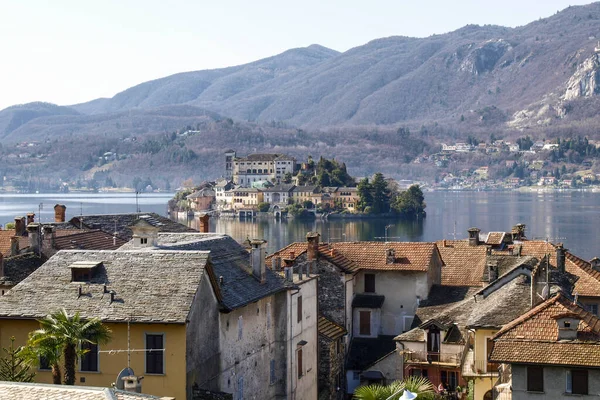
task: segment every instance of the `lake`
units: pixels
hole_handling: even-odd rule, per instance
[[[401,241],[433,241],[445,238],[467,238],[467,228],[477,227],[484,231],[509,231],[514,224],[523,223],[527,225],[526,235],[531,239],[547,239],[553,242],[562,242],[575,254],[587,260],[600,255],[598,240],[600,236],[600,193],[574,191],[552,192],[462,192],[425,192],[427,218],[421,221],[409,222],[381,220],[285,221],[266,220],[246,221],[216,218],[211,220],[211,231],[229,234],[237,240],[241,241],[247,238],[262,238],[268,241],[267,252],[272,252],[294,241],[303,241],[307,231],[316,231],[321,233],[323,241],[340,241],[385,240],[386,226],[391,225],[387,230],[388,240]],[[92,194],[0,195],[0,219],[2,223],[11,222],[16,215],[25,215],[28,211],[38,214],[38,207],[42,203],[41,222],[53,221],[53,206],[58,203],[67,205],[67,219],[80,214],[129,213],[136,211],[135,193],[107,194]],[[162,215],[167,215],[167,202],[173,194],[153,194],[139,195],[138,206],[142,212],[155,212]],[[197,227],[197,220],[181,221],[193,227]]]

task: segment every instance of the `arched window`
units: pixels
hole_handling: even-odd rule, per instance
[[[483,400],[491,400],[493,399],[493,395],[492,390],[490,390],[486,392],[483,397]]]

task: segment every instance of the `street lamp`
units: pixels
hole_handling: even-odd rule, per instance
[[[387,232],[389,228],[395,226],[392,224],[388,225],[386,225],[385,228],[385,242],[387,242]]]

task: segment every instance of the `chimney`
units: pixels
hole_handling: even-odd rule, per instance
[[[562,243],[558,243],[556,247],[556,266],[559,271],[563,273],[565,272],[566,253],[567,249],[565,249]]]
[[[567,313],[553,317],[556,321],[558,330],[558,340],[577,340],[578,327],[580,322],[580,317],[573,313]]]
[[[34,223],[35,223],[35,213],[28,213],[27,216],[27,225]]]
[[[26,226],[25,221],[25,217],[21,216],[17,216],[19,217],[15,217],[15,235],[18,236],[24,236],[25,234],[25,228]]]
[[[396,260],[395,250],[393,249],[387,249],[386,252],[386,264],[394,264]]]
[[[0,277],[4,277],[4,257],[2,253],[0,251]]]
[[[53,227],[48,225],[44,225],[42,229],[43,235],[43,240],[48,247],[49,248],[54,248],[55,242],[55,235]]]
[[[262,285],[266,282],[266,271],[265,250],[264,246],[267,242],[264,240],[251,240],[251,254],[252,272],[255,278],[259,280]]]
[[[11,239],[10,246],[11,244],[10,250],[10,254],[11,256],[15,256],[19,254],[19,237],[17,236],[12,236]]]
[[[271,264],[271,269],[274,271],[280,271],[281,267],[281,257],[275,256],[273,256],[271,260],[272,266]]]
[[[40,225],[36,223],[32,223],[27,226],[27,229],[29,237],[31,251],[39,255],[41,252],[41,244]]]
[[[447,247],[447,243],[446,239],[443,239],[443,246],[444,248]]]
[[[289,255],[289,259],[294,260],[295,258],[295,252],[290,252]]]
[[[316,260],[318,256],[319,250],[318,251],[319,245],[319,240],[320,234],[316,232],[310,232],[306,234],[307,244],[307,260],[310,261]]]
[[[496,262],[490,262],[488,265],[488,281],[491,282],[496,281],[494,280],[498,279],[498,266]]]
[[[60,223],[65,222],[66,209],[65,205],[56,204],[54,207],[55,215],[55,222]]]
[[[208,214],[204,214],[199,217],[199,231],[202,233],[208,233],[209,231],[209,223],[210,215]]]
[[[597,271],[600,271],[600,258],[596,257],[593,258],[593,259],[589,261],[590,264],[593,269]]]
[[[526,225],[521,223],[515,225],[512,230],[513,236],[513,240],[523,240],[525,237],[525,233]]]
[[[469,245],[472,246],[478,246],[479,242],[479,236],[480,230],[477,228],[470,228],[469,230],[468,228],[469,241]]]

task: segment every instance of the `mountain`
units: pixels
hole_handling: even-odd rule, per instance
[[[336,126],[381,125],[433,121],[455,120],[463,114],[488,107],[495,107],[501,111],[500,120],[504,123],[516,118],[516,126],[522,125],[522,115],[514,115],[542,102],[536,113],[546,104],[548,116],[559,111],[559,103],[579,65],[594,55],[600,24],[600,2],[588,6],[570,7],[550,17],[516,28],[470,25],[450,33],[423,38],[393,37],[375,40],[341,54],[317,45],[291,50],[277,56],[240,66],[222,69],[182,73],[135,86],[109,99],[101,99],[70,107],[85,114],[120,111],[136,108],[148,109],[169,104],[187,104],[214,111],[239,120],[262,121],[284,121],[295,126],[317,128]]]

